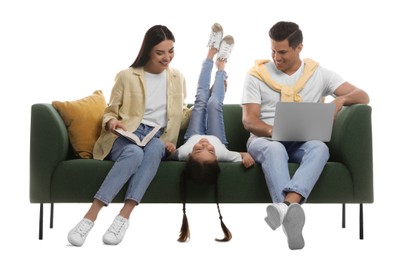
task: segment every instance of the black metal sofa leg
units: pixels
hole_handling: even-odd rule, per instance
[[[361,202],[359,205],[359,211],[360,209],[359,216],[359,221],[360,225],[359,228],[360,228],[359,233],[359,237],[362,241],[364,237],[364,235],[363,218],[364,217],[363,214],[363,205]]]
[[[50,214],[50,229],[54,228],[53,227],[54,210],[54,205],[55,204],[51,203]]]
[[[345,203],[343,203],[342,206],[342,228],[345,228],[346,226],[346,222],[345,207]]]
[[[43,238],[43,203],[40,203],[39,221],[39,240],[42,240]]]
[[[43,240],[43,203],[40,203],[39,221],[39,240]],[[50,205],[50,227],[52,230],[53,226],[54,210],[54,205],[52,202]]]
[[[364,236],[364,225],[363,220],[364,216],[363,209],[363,203],[360,203],[359,206],[359,239],[363,240]],[[342,206],[342,228],[345,228],[346,226],[346,216],[345,207],[345,203],[343,203]]]

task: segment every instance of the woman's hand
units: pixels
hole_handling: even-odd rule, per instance
[[[173,143],[169,142],[165,142],[165,147],[166,153],[171,154],[172,154],[176,151],[176,147]]]
[[[255,163],[255,161],[249,153],[242,153],[244,152],[240,153],[242,157],[242,162],[245,168],[249,168],[253,166]]]
[[[126,131],[126,127],[124,126],[122,122],[114,118],[113,118],[109,120],[105,126],[105,129],[108,131],[110,131],[114,133],[114,130],[118,128],[120,128]]]

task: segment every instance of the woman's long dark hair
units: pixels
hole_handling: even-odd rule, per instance
[[[215,185],[215,192],[216,202],[222,229],[224,234],[224,238],[220,239],[215,239],[216,241],[223,242],[229,241],[233,238],[231,233],[222,220],[223,218],[220,211],[219,202],[218,177],[220,172],[220,168],[219,164],[217,160],[211,163],[205,163],[203,164],[194,160],[190,157],[186,163],[181,178],[181,196],[183,204],[183,219],[179,237],[177,240],[180,242],[187,242],[190,238],[190,233],[188,221],[186,214],[186,188],[187,180],[191,180],[197,182],[206,182]]]
[[[150,57],[150,53],[154,46],[158,45],[160,43],[165,40],[171,40],[175,43],[175,39],[173,34],[166,26],[162,25],[155,25],[148,30],[145,35],[140,49],[137,57],[133,63],[130,67],[136,68],[139,67],[145,66],[148,61],[149,61]]]

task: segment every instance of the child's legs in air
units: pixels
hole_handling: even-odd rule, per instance
[[[189,125],[184,137],[185,141],[192,136],[196,134],[206,134],[206,123],[207,105],[210,93],[209,94],[209,90],[211,79],[211,74],[214,63],[212,59],[205,59],[202,65],[202,68],[199,76],[197,92],[195,97],[195,101],[190,120]]]
[[[220,139],[223,144],[227,146],[228,144],[225,133],[224,121],[223,116],[223,102],[225,95],[225,82],[227,75],[224,70],[218,70],[216,73],[214,85],[211,97],[209,99],[207,107],[207,135],[214,135]]]

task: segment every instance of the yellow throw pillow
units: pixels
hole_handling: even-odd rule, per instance
[[[67,128],[71,144],[76,154],[77,155],[82,158],[91,158],[93,157],[92,153],[94,145],[100,134],[103,114],[106,107],[106,102],[103,94],[101,90],[97,90],[91,95],[79,100],[73,101],[67,101],[63,102],[59,101],[53,101],[52,104],[57,110],[61,116]]]

